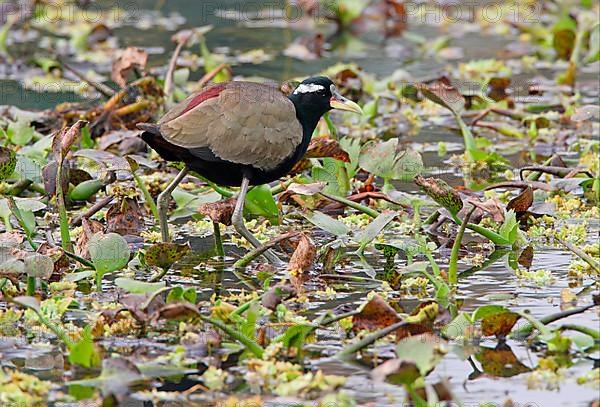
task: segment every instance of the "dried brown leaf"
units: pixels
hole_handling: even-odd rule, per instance
[[[526,187],[521,193],[510,201],[507,205],[506,210],[514,210],[517,214],[525,212],[530,208],[533,203],[534,198],[533,194],[533,190],[530,185]]]
[[[146,51],[136,47],[127,47],[113,63],[111,74],[111,79],[121,87],[125,87],[127,83],[127,75],[135,68],[144,69],[147,63],[148,55]]]
[[[214,222],[222,224],[227,226],[231,225],[231,220],[235,207],[237,200],[234,198],[230,198],[228,199],[212,203],[203,204],[203,205],[199,207],[198,212],[210,218]]]
[[[139,205],[135,199],[126,198],[119,202],[115,202],[108,210],[106,214],[107,228],[107,233],[114,232],[123,235],[139,235],[140,232],[143,226],[143,216]]]
[[[359,314],[353,316],[353,330],[357,332],[364,329],[372,331],[386,327],[400,321],[400,318],[395,310],[384,300],[380,296],[376,296],[365,305]]]
[[[301,234],[299,240],[298,245],[291,257],[288,266],[288,271],[293,281],[297,285],[299,285],[305,272],[311,268],[316,256],[316,247],[309,237],[304,234]]]

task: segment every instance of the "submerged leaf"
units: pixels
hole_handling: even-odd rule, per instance
[[[356,332],[364,330],[374,331],[378,329],[384,328],[400,321],[400,318],[395,310],[384,300],[380,296],[376,295],[362,309],[359,314],[353,316],[352,321],[353,324],[352,329]]]
[[[158,267],[164,270],[169,268],[184,256],[190,252],[191,248],[189,244],[190,243],[180,244],[168,242],[166,243],[156,243],[146,250],[145,256],[146,264]]]

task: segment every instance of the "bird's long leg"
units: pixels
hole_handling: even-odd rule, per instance
[[[243,212],[246,196],[249,186],[249,179],[245,176],[242,181],[233,215],[232,216],[232,223],[237,232],[241,235],[255,247],[257,248],[261,246],[260,241],[246,228],[243,217]],[[283,262],[270,250],[266,250],[263,255],[272,263],[279,264]]]
[[[159,223],[161,231],[162,241],[165,242],[169,242],[170,238],[168,224],[167,212],[171,195],[172,192],[183,179],[187,174],[189,170],[187,167],[184,167],[167,187],[158,195],[157,202],[159,218]]]

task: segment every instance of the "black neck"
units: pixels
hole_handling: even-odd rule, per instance
[[[291,94],[288,98],[292,101],[295,107],[297,117],[302,126],[304,131],[310,130],[308,134],[312,135],[312,131],[316,128],[317,124],[322,116],[327,112],[327,110],[323,111],[323,108],[314,104],[302,103],[298,95]]]
[[[303,137],[302,142],[298,147],[295,154],[299,160],[304,155],[312,137],[312,135],[320,119],[325,112],[319,111],[314,106],[300,103],[299,98],[293,94],[289,96],[289,98],[295,106],[297,118],[301,125],[303,130]]]

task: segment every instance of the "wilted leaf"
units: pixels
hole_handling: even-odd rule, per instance
[[[14,151],[8,148],[4,147],[0,147],[0,182],[5,180],[12,175],[16,167],[17,160],[16,159],[16,155]]]
[[[322,191],[325,187],[327,183],[321,182],[314,182],[316,183],[305,184],[293,183],[288,186],[287,191],[297,194],[309,196],[312,196]]]
[[[143,70],[147,63],[148,55],[146,51],[136,47],[129,47],[123,51],[113,64],[110,78],[122,88],[126,87],[128,74],[135,68]]]
[[[304,156],[304,158],[321,158],[330,157],[345,162],[351,162],[348,153],[343,149],[338,141],[327,137],[317,137],[312,139]]]
[[[501,224],[504,220],[504,210],[499,200],[494,197],[482,202],[475,198],[468,199],[468,203],[469,203],[485,212],[489,214],[494,221]],[[463,208],[463,212],[467,212],[466,208]]]
[[[181,244],[166,242],[168,243],[156,243],[146,250],[145,258],[147,265],[159,267],[164,270],[168,269],[176,262],[189,253],[191,248],[189,243]]]
[[[517,261],[520,265],[528,269],[531,267],[533,259],[534,253],[534,251],[533,246],[527,246],[521,253]]]
[[[384,300],[379,296],[376,295],[364,306],[359,314],[353,316],[352,321],[353,325],[352,329],[356,332],[364,330],[374,331],[378,329],[384,328],[400,321],[400,318],[395,310]]]
[[[565,60],[569,59],[574,49],[576,33],[572,30],[568,29],[564,29],[558,31],[554,33],[553,40],[553,46],[556,52],[559,59]]]
[[[18,297],[14,297],[12,301],[17,304],[24,307],[29,308],[37,312],[38,314],[40,311],[40,303],[38,299],[34,297],[28,296],[20,296]]]
[[[371,142],[364,145],[359,158],[360,167],[373,174],[388,180],[398,180],[407,181],[412,179],[423,171],[423,164],[421,156],[417,151],[409,150],[398,152],[398,139],[391,139],[384,142]]]
[[[309,237],[301,233],[298,245],[291,257],[288,266],[288,270],[291,275],[299,275],[310,269],[316,256],[316,247]]]
[[[235,207],[237,201],[234,197],[220,201],[211,203],[205,203],[199,207],[198,212],[210,218],[214,222],[222,224],[227,226],[231,225],[231,220]]]
[[[533,189],[529,186],[524,189],[521,193],[510,201],[507,205],[506,210],[514,210],[517,214],[525,212],[530,208],[533,203],[534,198],[533,193]]]
[[[50,198],[56,194],[56,186],[58,166],[57,161],[52,160],[42,168],[42,177],[46,193]],[[69,168],[66,162],[63,162],[62,169],[62,187],[63,191],[67,191],[69,183]]]
[[[82,222],[83,233],[78,236],[76,246],[75,248],[77,256],[78,255],[85,258],[89,258],[88,244],[90,239],[98,232],[102,232],[104,228],[102,224],[95,220],[89,220],[83,217]]]
[[[429,84],[424,84],[424,83],[417,85],[417,87],[425,97],[438,104],[450,110],[454,115],[460,115],[464,109],[465,105],[465,99],[461,93],[456,87],[452,85],[448,78],[443,77]]]
[[[458,192],[444,181],[440,179],[432,178],[425,178],[419,175],[415,179],[415,183],[420,186],[427,195],[440,205],[455,215],[462,209],[463,203]]]
[[[187,320],[198,316],[199,312],[195,305],[188,302],[178,302],[176,303],[167,304],[158,310],[158,318],[162,319],[171,320]]]
[[[66,127],[56,134],[52,141],[52,150],[55,158],[58,162],[62,163],[62,161],[73,145],[79,136],[82,128],[88,122],[81,120],[79,120],[69,128]]]
[[[107,232],[114,232],[123,235],[138,235],[143,227],[143,217],[139,205],[135,199],[125,198],[120,201],[114,203],[108,210],[106,214]]]
[[[485,336],[489,336],[493,335],[499,338],[505,338],[510,332],[520,317],[518,314],[510,311],[504,311],[506,312],[493,313],[482,318],[482,331]]]

